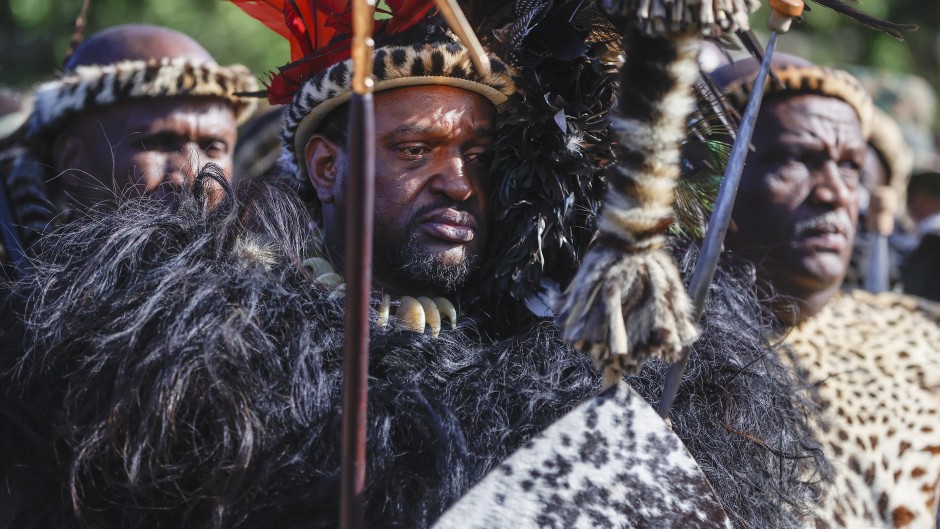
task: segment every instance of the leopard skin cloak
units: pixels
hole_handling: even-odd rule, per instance
[[[817,527],[858,527],[928,529],[936,527],[936,496],[940,467],[940,305],[910,296],[893,293],[872,294],[859,289],[837,296],[817,315],[796,327],[785,339],[807,380],[817,388],[817,401],[823,412],[816,428],[834,469],[834,490],[820,512]]]

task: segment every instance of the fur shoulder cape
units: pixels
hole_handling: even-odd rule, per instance
[[[215,210],[209,210],[203,189],[214,173],[200,175],[194,190],[170,210],[146,200],[124,204],[119,211],[48,236],[29,276],[12,286],[3,318],[2,397],[0,404],[0,527],[89,528],[93,527],[192,528],[335,527],[338,501],[342,328],[341,307],[316,286],[300,264],[308,219],[293,193],[266,179],[244,180]],[[542,429],[598,391],[600,382],[589,359],[562,343],[552,322],[535,319],[511,333],[488,339],[468,325],[439,337],[373,331],[369,410],[367,521],[371,527],[426,527],[488,471]],[[703,332],[673,414],[674,427],[712,483],[736,527],[796,527],[816,498],[827,467],[807,426],[799,390],[760,334],[761,315],[747,296],[749,276],[726,266],[713,287]],[[649,402],[658,398],[664,366],[656,365],[629,381]]]

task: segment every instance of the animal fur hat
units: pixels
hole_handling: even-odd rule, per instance
[[[765,96],[805,94],[816,94],[837,98],[849,104],[857,112],[866,140],[871,135],[873,104],[870,96],[858,80],[846,71],[812,64],[799,58],[781,54],[774,57],[774,70],[780,82],[769,81],[765,90]],[[718,68],[710,75],[722,89],[726,98],[732,107],[741,112],[746,106],[760,66],[756,59],[748,58]]]
[[[182,57],[171,57],[162,59],[121,61],[112,64],[79,66],[55,80],[41,84],[36,90],[34,106],[27,123],[26,139],[33,139],[43,135],[77,114],[92,108],[109,106],[120,102],[143,99],[185,97],[216,98],[229,102],[233,107],[239,125],[250,116],[256,105],[256,100],[239,95],[257,90],[256,80],[249,70],[240,64],[224,67],[211,62],[198,62]]]

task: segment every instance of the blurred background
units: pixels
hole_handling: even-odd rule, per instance
[[[192,36],[211,52],[221,64],[243,63],[260,75],[288,62],[289,47],[284,39],[246,15],[232,3],[219,0],[92,0],[85,35],[89,35],[110,26],[126,23],[148,23],[170,27]],[[0,85],[22,90],[40,81],[50,79],[58,72],[70,42],[76,19],[82,9],[82,0],[0,0]]]

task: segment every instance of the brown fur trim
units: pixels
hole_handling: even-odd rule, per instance
[[[29,118],[27,137],[34,138],[74,115],[93,107],[103,107],[129,100],[163,97],[213,97],[229,101],[233,106],[239,124],[249,117],[256,105],[255,100],[235,95],[257,90],[256,80],[246,67],[239,65],[224,67],[211,63],[196,63],[184,58],[166,58],[152,61],[124,61],[106,65],[80,66],[60,79],[42,84],[36,90],[34,108]]]

